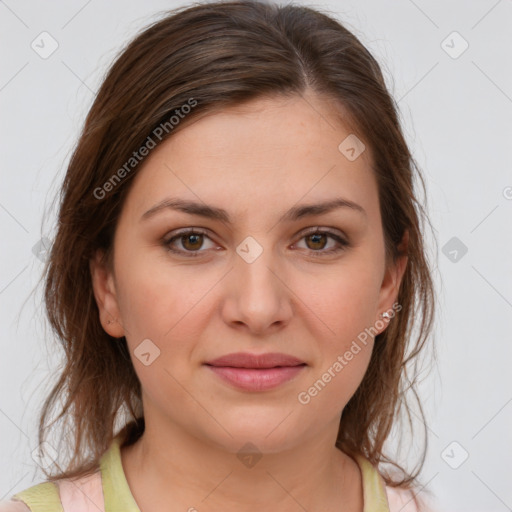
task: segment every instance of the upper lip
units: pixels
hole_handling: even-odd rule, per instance
[[[226,366],[244,368],[270,368],[282,366],[295,366],[305,364],[303,361],[293,356],[282,353],[276,353],[254,354],[238,352],[239,353],[231,353],[207,362],[205,364],[213,366]]]

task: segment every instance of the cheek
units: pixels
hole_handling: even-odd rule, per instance
[[[302,297],[313,315],[317,317],[317,321],[323,322],[326,328],[325,332],[336,340],[338,344],[350,340],[367,327],[373,324],[380,286],[378,271],[375,263],[360,255],[355,255],[349,259],[348,258],[330,272],[325,272],[314,277],[298,276],[297,286],[301,291],[297,294]]]
[[[304,401],[298,403],[307,403],[309,413],[321,415],[325,413],[326,408],[332,411],[335,417],[355,392],[363,378],[369,363],[373,348],[373,338],[369,329],[374,323],[379,288],[379,266],[370,258],[360,253],[352,258],[348,258],[331,273],[324,273],[321,279],[301,279],[301,296],[306,297],[304,301],[310,311],[309,316],[317,327],[314,336],[318,345],[319,358],[308,382],[308,387],[300,390],[304,393]],[[314,281],[315,287],[310,286]]]
[[[337,421],[343,409],[356,391],[364,377],[370,360],[373,348],[373,338],[365,330],[369,325],[370,312],[368,306],[369,295],[361,294],[361,286],[347,282],[339,282],[329,289],[327,294],[322,297],[322,302],[318,299],[312,309],[316,309],[315,313],[322,321],[315,320],[316,325],[322,325],[314,336],[317,345],[316,350],[317,357],[308,377],[297,394],[298,405],[304,407],[303,412],[311,417]]]
[[[187,288],[184,277],[180,271],[172,268],[166,260],[164,251],[156,257],[152,257],[153,250],[149,251],[147,247],[133,241],[123,252],[121,246],[116,264],[118,302],[128,333],[138,333],[143,336],[148,336],[150,332],[154,337],[161,337],[166,331],[170,329],[187,307],[188,299]]]
[[[352,354],[350,362],[344,358],[343,352],[339,353],[340,358],[338,359],[338,354],[326,363],[317,374],[315,374],[297,394],[297,400],[299,407],[304,407],[303,412],[312,418],[323,418],[337,422],[341,413],[356,391],[363,379],[370,360],[372,346],[369,342],[366,346],[360,344],[359,352]]]
[[[197,340],[204,329],[198,316],[201,312],[200,297],[208,290],[195,289],[190,287],[191,279],[180,269],[169,269],[169,265],[137,257],[132,253],[129,264],[123,266],[123,262],[119,261],[118,284],[118,300],[131,358],[137,375],[145,393],[152,403],[166,403],[186,400],[186,395],[178,383],[187,379],[190,368],[182,363],[189,359],[194,347],[193,340]]]
[[[161,352],[158,362],[174,368],[177,354],[184,357],[193,350],[194,343],[190,341],[199,339],[208,320],[208,311],[204,311],[208,304],[208,293],[219,279],[199,277],[196,269],[192,266],[178,266],[170,264],[163,254],[151,259],[143,254],[144,248],[139,251],[132,251],[126,261],[119,257],[118,266],[118,301],[128,341],[132,354],[143,340],[148,339],[155,343]]]

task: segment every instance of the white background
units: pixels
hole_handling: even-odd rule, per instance
[[[510,365],[512,358],[511,328],[512,324],[512,172],[510,147],[512,132],[512,0],[456,1],[396,0],[335,1],[306,4],[330,11],[362,40],[382,65],[392,93],[399,102],[404,129],[415,156],[427,179],[429,212],[438,240],[438,252],[429,238],[429,245],[436,256],[439,313],[435,333],[439,364],[426,375],[420,390],[427,414],[429,434],[428,457],[420,478],[438,498],[438,510],[500,512],[512,509],[512,393]],[[0,2],[0,124],[1,164],[0,197],[1,258],[0,277],[0,469],[0,500],[43,480],[30,453],[37,445],[36,420],[42,398],[49,388],[49,378],[57,374],[57,344],[44,331],[40,293],[30,295],[44,265],[32,250],[43,236],[51,237],[54,216],[48,209],[60,183],[79,129],[104,73],[119,49],[141,28],[158,18],[158,12],[184,4],[176,1],[59,1],[45,2],[5,0]],[[31,43],[45,30],[59,43],[56,51],[44,60],[31,47]],[[441,250],[455,236],[469,249],[454,262]],[[457,31],[470,46],[459,57],[452,58],[465,44],[451,32]],[[452,469],[463,460],[464,450],[470,455],[457,469]],[[415,462],[414,449],[408,457]]]

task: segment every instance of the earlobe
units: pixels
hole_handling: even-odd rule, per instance
[[[94,296],[99,310],[99,318],[104,330],[112,337],[120,338],[124,336],[124,330],[121,323],[120,311],[118,305],[113,273],[105,261],[103,250],[98,250],[90,261],[90,269]]]
[[[401,305],[396,303],[401,283],[407,266],[408,260],[407,251],[409,236],[408,232],[406,231],[398,248],[399,255],[396,260],[387,266],[379,294],[378,315],[378,319],[386,324],[381,332],[385,329],[391,320],[396,316],[397,312],[401,310]]]

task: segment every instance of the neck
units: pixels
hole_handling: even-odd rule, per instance
[[[149,423],[140,439],[132,445],[121,448],[122,465],[130,488],[141,511],[205,510],[243,510],[249,512],[256,512],[271,505],[274,511],[285,512],[295,512],[300,509],[343,512],[363,510],[363,499],[361,475],[357,463],[332,444],[322,440],[332,438],[327,435],[303,442],[298,446],[272,453],[265,448],[262,453],[253,445],[241,450],[230,450],[190,435],[186,430],[166,423],[165,430],[153,423]]]

